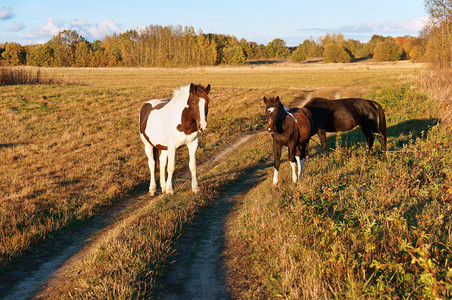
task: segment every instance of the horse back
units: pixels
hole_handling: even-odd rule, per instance
[[[374,106],[369,100],[358,98],[349,98],[333,100],[322,98],[314,98],[304,106],[312,112],[313,120],[314,133],[319,129],[323,129],[328,132],[345,131],[351,130],[362,122],[363,118],[368,119],[376,119],[377,113]]]

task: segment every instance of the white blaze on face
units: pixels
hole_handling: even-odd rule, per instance
[[[207,126],[206,116],[205,111],[205,106],[206,100],[202,98],[200,98],[198,106],[199,106],[200,122],[200,124],[199,125],[202,131],[206,130]]]

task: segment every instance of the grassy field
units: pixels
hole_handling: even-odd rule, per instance
[[[440,103],[414,90],[407,84],[400,86],[387,86],[373,90],[365,96],[380,102],[384,107],[388,117],[389,151],[386,158],[380,155],[366,156],[365,144],[360,132],[352,132],[329,138],[336,146],[330,158],[317,154],[307,160],[303,182],[294,186],[290,181],[290,169],[286,163],[283,182],[276,188],[271,186],[271,178],[257,186],[244,197],[229,220],[226,251],[230,285],[236,298],[342,299],[379,298],[399,299],[404,298],[452,298],[452,185],[452,134],[444,127],[437,125]]]
[[[412,269],[410,284],[418,283],[421,277],[423,286],[413,295],[421,295],[424,290],[443,295],[450,281],[450,219],[450,152],[438,150],[450,147],[450,135],[439,126],[435,126],[438,115],[436,102],[412,90],[409,81],[414,81],[423,66],[408,64],[359,64],[302,66],[294,65],[229,68],[161,69],[41,69],[41,73],[76,85],[0,86],[0,179],[0,268],[7,270],[13,260],[62,228],[79,223],[129,195],[144,191],[149,174],[137,127],[137,116],[142,103],[149,98],[169,97],[175,87],[193,82],[212,85],[208,132],[200,138],[198,162],[206,161],[241,135],[262,130],[263,95],[278,95],[287,106],[298,103],[309,94],[328,97],[367,96],[382,103],[387,111],[391,150],[407,150],[402,155],[390,154],[387,159],[365,156],[359,133],[341,134],[334,152],[328,160],[319,155],[316,145],[306,166],[304,181],[294,188],[287,180],[273,190],[268,181],[258,186],[245,197],[230,222],[228,252],[233,294],[239,297],[280,295],[287,297],[318,295],[345,297],[378,291],[389,296],[399,283],[392,279],[401,277],[393,269]],[[271,156],[269,138],[265,136],[255,140],[217,167],[199,176],[203,196],[192,196],[184,185],[176,187],[176,195],[149,202],[149,206],[129,218],[97,246],[64,287],[55,289],[54,294],[81,297],[125,297],[150,294],[171,250],[171,240],[185,223],[191,220],[198,210],[214,201],[220,191],[262,160]],[[238,257],[244,258],[240,263],[261,262],[252,273],[243,274],[234,263]],[[439,268],[425,274],[431,253],[423,254],[426,243],[442,257],[431,259]],[[186,170],[187,152],[178,150],[178,175]],[[400,249],[393,239],[384,237],[403,230],[404,249]],[[393,266],[389,262],[393,249],[398,250]],[[427,265],[412,263],[412,255]],[[256,219],[246,217],[250,206]],[[436,213],[444,215],[439,221],[432,221]],[[431,220],[418,228],[421,219]],[[426,148],[434,152],[414,152]],[[287,165],[283,172],[289,178]],[[271,246],[286,245],[273,250]]]

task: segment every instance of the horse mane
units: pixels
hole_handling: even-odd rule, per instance
[[[190,85],[185,85],[187,86],[182,86],[178,88],[176,88],[173,92],[173,98],[175,98],[181,95],[186,94],[187,98],[188,98],[189,93],[189,89]]]

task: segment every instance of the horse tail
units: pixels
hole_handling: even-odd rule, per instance
[[[155,165],[155,170],[159,170],[160,168],[160,161],[159,157],[160,157],[161,150],[155,147],[153,147],[153,154]],[[155,172],[156,176],[158,173],[159,172]]]
[[[382,107],[379,103],[375,101],[371,101],[377,109],[378,110],[379,120],[379,129],[382,134],[383,134],[385,143],[386,144],[387,139],[387,130],[386,119],[384,111]],[[386,146],[385,144],[385,148]]]

